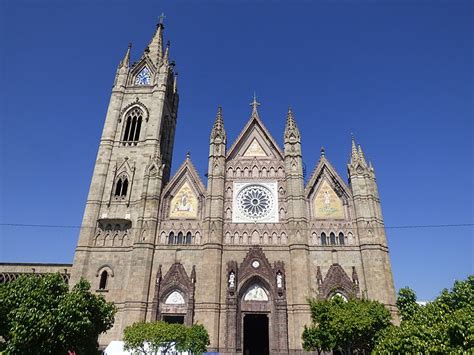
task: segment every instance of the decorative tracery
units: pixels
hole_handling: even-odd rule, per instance
[[[135,107],[129,111],[126,116],[125,124],[124,129],[123,138],[122,140],[124,145],[132,145],[132,144],[136,145],[139,140],[140,136],[140,132],[142,124],[143,118],[143,112],[137,107]]]
[[[145,65],[136,77],[135,81],[135,85],[150,85],[151,81],[151,75],[149,70]]]
[[[272,194],[269,189],[261,185],[250,185],[240,191],[237,197],[238,201],[238,206],[241,212],[246,216],[253,219],[260,219],[266,217],[272,209],[273,205],[273,198]]]

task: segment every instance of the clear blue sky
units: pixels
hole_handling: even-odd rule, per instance
[[[287,106],[292,106],[302,133],[304,159],[309,175],[317,161],[321,145],[325,147],[327,156],[345,180],[352,131],[375,166],[386,226],[473,223],[473,113],[473,43],[474,3],[470,1],[354,1],[226,1],[194,0],[182,1],[2,0],[0,9],[1,37],[1,128],[1,223],[39,224],[80,226],[100,136],[116,68],[129,42],[133,42],[133,59],[137,59],[152,36],[160,12],[167,14],[165,37],[171,41],[171,57],[176,60],[181,98],[173,167],[175,172],[189,150],[202,176],[207,166],[208,140],[217,105],[223,105],[225,124],[231,143],[249,118],[249,105],[254,89],[259,97],[261,117],[277,141],[281,143]],[[408,285],[415,289],[421,299],[433,299],[443,287],[450,287],[454,280],[473,273],[474,227],[447,228],[387,229],[396,288]],[[19,262],[72,262],[78,231],[73,229],[26,227],[0,227],[0,261]]]

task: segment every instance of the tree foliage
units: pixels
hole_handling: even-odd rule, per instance
[[[206,351],[209,341],[209,336],[207,330],[201,325],[197,324],[189,327],[179,324],[171,324],[161,321],[156,322],[137,322],[125,328],[124,335],[125,350],[133,351],[139,354],[156,354],[159,350],[164,354],[168,353],[173,347],[177,350],[182,351],[187,351],[193,354],[199,354]]]
[[[424,306],[413,306],[416,301],[416,295],[410,290],[412,294],[405,289],[400,290],[397,303],[402,317],[400,326],[393,326],[386,330],[375,348],[376,352],[405,353],[474,353],[474,276],[469,276],[467,280],[455,282],[451,291],[444,289],[438,298]]]
[[[8,354],[23,354],[27,353],[44,354],[58,354],[74,351],[78,354],[91,354],[97,351],[98,346],[97,339],[99,334],[109,329],[113,326],[116,309],[114,305],[105,301],[103,297],[91,293],[89,283],[82,278],[69,292],[68,286],[60,274],[50,274],[45,276],[31,275],[23,275],[14,281],[5,285],[0,285],[0,335],[4,341],[1,345]]]
[[[304,349],[308,351],[330,351],[334,349],[339,349],[344,352],[349,351],[370,352],[374,346],[379,333],[390,325],[390,312],[381,304],[375,301],[355,299],[351,299],[346,302],[341,297],[335,297],[329,300],[310,300],[312,323],[311,327],[305,327],[302,337]]]

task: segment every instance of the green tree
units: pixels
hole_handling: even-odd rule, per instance
[[[408,287],[406,287],[399,290],[397,299],[396,304],[402,319],[407,320],[412,318],[415,313],[419,310],[420,306],[416,301],[417,300],[416,295],[414,291]]]
[[[190,327],[186,327],[180,324],[171,324],[161,321],[148,323],[144,322],[137,322],[125,328],[124,333],[124,346],[125,350],[129,350],[139,354],[155,354],[159,351],[165,354],[174,347],[177,350],[190,352],[194,354],[199,354],[206,351],[207,345],[209,345],[209,336],[207,330],[201,325],[194,325]]]
[[[78,354],[90,354],[96,352],[98,347],[97,339],[99,334],[111,328],[113,325],[116,308],[112,303],[107,303],[103,297],[91,293],[89,283],[82,279],[69,291],[68,286],[60,274],[51,274],[43,276],[31,275],[24,275],[9,284],[0,286],[0,336],[4,339],[3,348],[10,354],[22,354],[26,353],[45,354],[58,354],[74,351]]]
[[[469,276],[467,280],[455,282],[451,291],[444,289],[438,298],[424,306],[416,308],[410,307],[401,310],[402,320],[399,326],[392,326],[382,334],[375,349],[376,352],[404,353],[414,353],[418,352],[429,353],[469,353],[474,351],[474,276]],[[398,298],[402,303],[406,304],[406,294],[401,289]],[[409,317],[403,314],[409,308]]]
[[[207,331],[203,325],[200,324],[196,324],[186,329],[186,338],[184,344],[180,348],[180,350],[189,352],[192,354],[201,354],[207,350],[207,346],[210,344],[209,335]]]
[[[336,297],[329,300],[310,300],[310,304],[312,320],[312,325],[305,328],[302,336],[304,349],[308,351],[330,351],[334,349],[340,349],[343,353],[362,352],[370,352],[373,348],[379,333],[390,325],[390,312],[381,304],[375,301],[352,299],[346,301],[339,297]]]

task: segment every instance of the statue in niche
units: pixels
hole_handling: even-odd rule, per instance
[[[276,278],[277,286],[278,288],[282,288],[283,286],[283,278],[281,272],[278,272]]]
[[[230,288],[234,288],[235,286],[235,274],[232,270],[231,273],[229,275],[228,283]]]

